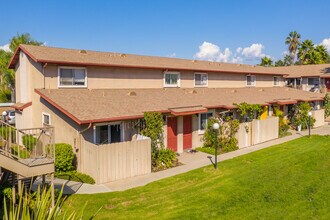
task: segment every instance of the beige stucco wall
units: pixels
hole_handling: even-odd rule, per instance
[[[87,85],[89,89],[112,88],[163,88],[164,84],[163,76],[164,74],[163,70],[149,69],[126,68],[110,67],[87,67]],[[216,73],[212,72],[208,74],[208,87],[212,88],[217,87],[227,88],[230,87],[246,87],[246,74],[226,73]],[[58,89],[58,65],[48,65],[45,69],[45,76],[46,74],[45,85],[46,89]],[[180,71],[180,87],[185,88],[194,88],[194,71]],[[273,76],[265,75],[256,75],[256,87],[273,87]],[[284,87],[284,80],[281,76],[280,85]]]

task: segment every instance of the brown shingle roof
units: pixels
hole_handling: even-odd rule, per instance
[[[186,70],[214,72],[221,72],[261,74],[269,74],[274,75],[270,69],[265,67],[240,64],[233,64],[225,63],[183,59],[151,56],[146,56],[108,52],[101,52],[86,50],[82,50],[58,48],[41,46],[25,45],[20,45],[9,65],[10,68],[14,68],[18,58],[19,51],[22,50],[36,62],[60,64],[65,65],[101,66],[119,66],[123,67],[146,68],[160,69],[177,70]]]
[[[277,72],[283,74],[287,74],[286,78],[291,78],[310,77],[330,77],[330,64],[320,64],[316,65],[297,65],[293,66],[277,67],[269,67],[270,71]]]
[[[59,109],[79,124],[94,122],[113,121],[136,118],[142,117],[144,112],[153,111],[159,111],[165,113],[170,113],[170,109],[177,108],[199,106],[206,108],[232,108],[234,103],[246,102],[252,104],[267,104],[270,102],[275,102],[289,100],[319,100],[323,98],[323,94],[309,92],[287,88],[271,87],[269,88],[237,88],[233,89],[223,88],[205,88],[185,89],[181,88],[159,89],[98,89],[94,90],[82,89],[74,89],[70,90],[58,89],[51,90],[43,89],[36,90],[37,93],[47,101]]]

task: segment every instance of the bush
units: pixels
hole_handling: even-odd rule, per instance
[[[36,138],[32,135],[23,135],[22,138],[23,145],[31,152],[37,143],[37,138]]]
[[[177,161],[177,156],[175,152],[170,149],[168,149],[162,148],[158,150],[156,157],[154,166],[154,170],[159,170],[169,168],[175,166]]]
[[[11,132],[11,140],[13,143],[16,139],[16,133],[14,128],[8,127],[0,127],[0,137],[5,140],[8,140],[9,139],[9,135]]]
[[[309,104],[308,102],[303,102],[296,105],[295,105],[292,111],[291,123],[297,128],[300,124],[302,128],[303,129],[307,129],[309,120],[308,112],[312,110],[312,108]],[[311,118],[310,125],[310,127],[313,127],[315,120],[312,116]]]
[[[287,136],[292,134],[289,132],[288,131],[290,127],[288,123],[289,121],[284,118],[284,112],[277,108],[274,108],[274,110],[275,116],[279,118],[279,137],[282,137]]]
[[[66,172],[74,170],[73,162],[74,158],[74,154],[71,145],[63,143],[58,143],[60,144],[55,144],[55,171],[58,172]]]
[[[13,145],[15,146],[12,146],[11,151],[12,154],[18,157],[19,154],[19,158],[24,159],[29,158],[30,156],[30,152],[26,149],[21,146],[17,145]]]
[[[91,184],[95,184],[95,180],[90,176],[86,174],[75,171],[68,171],[70,172],[55,173],[55,177],[62,179],[74,181],[79,182]]]

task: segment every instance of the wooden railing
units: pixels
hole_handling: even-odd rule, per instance
[[[10,157],[26,165],[31,166],[54,162],[55,157],[54,136],[54,128],[50,126],[38,128],[18,129],[0,120],[0,153],[5,156]]]

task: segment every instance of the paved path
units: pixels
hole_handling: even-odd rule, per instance
[[[79,194],[83,194],[102,193],[116,191],[121,191],[145,185],[152,182],[169,177],[183,173],[202,167],[206,166],[211,164],[209,157],[208,159],[209,154],[204,153],[200,152],[194,153],[183,153],[178,157],[180,162],[182,162],[184,165],[162,171],[139,176],[98,185],[94,185],[77,183],[72,181],[56,180],[55,186],[58,188],[61,188],[62,184],[65,183],[64,193],[69,194],[75,193]],[[296,139],[305,135],[308,135],[308,131],[304,131],[302,132],[294,132],[292,135],[262,143],[254,146],[248,147],[231,152],[223,154],[218,156],[218,161],[222,161],[253,152],[262,149],[266,148],[289,141]],[[330,135],[330,125],[325,125],[325,126],[311,130],[312,134],[326,135]]]

